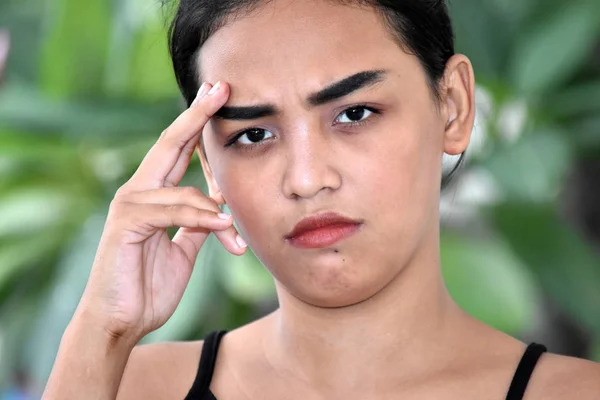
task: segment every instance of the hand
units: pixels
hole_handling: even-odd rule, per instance
[[[245,243],[241,248],[231,215],[222,214],[217,202],[194,187],[178,187],[201,136],[204,126],[216,111],[224,105],[230,93],[227,84],[203,84],[193,105],[179,116],[175,122],[163,132],[156,144],[152,147],[131,179],[118,190],[112,202],[89,280],[76,314],[92,317],[94,324],[100,324],[113,337],[127,337],[132,340],[139,340],[146,334],[162,326],[173,314],[189,281],[196,258],[207,236],[212,232],[229,252],[239,256],[245,252]],[[166,227],[181,226],[172,241],[167,234]],[[212,88],[214,92],[206,93]]]

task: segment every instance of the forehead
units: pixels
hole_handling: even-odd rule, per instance
[[[313,0],[277,0],[266,3],[248,15],[242,16],[220,29],[206,41],[199,54],[201,80],[212,82],[223,79],[231,84],[233,98],[241,92],[235,89],[243,88],[242,93],[261,93],[261,97],[268,96],[269,89],[274,91],[273,96],[281,95],[284,88],[292,88],[302,93],[315,88],[320,88],[332,81],[366,70],[395,70],[410,61],[384,23],[380,15],[372,8],[344,5],[335,1]]]

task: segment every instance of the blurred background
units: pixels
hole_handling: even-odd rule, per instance
[[[443,272],[451,294],[464,309],[486,323],[523,340],[546,343],[550,351],[600,361],[600,2],[596,0],[453,0],[451,9],[457,36],[457,50],[470,56],[476,70],[478,117],[466,164],[443,194],[441,203]],[[156,0],[0,0],[0,65],[6,61],[0,93],[0,399],[38,399],[55,358],[61,336],[83,291],[103,227],[108,205],[118,187],[128,179],[157,137],[183,109],[168,57],[165,34],[169,11]],[[228,255],[212,237],[201,252],[192,281],[177,312],[164,327],[145,338],[143,342],[198,339],[211,329],[232,329],[275,309],[276,301],[272,279],[252,254],[239,258]],[[199,162],[195,159],[182,185],[205,186]],[[456,160],[447,159],[449,169]]]

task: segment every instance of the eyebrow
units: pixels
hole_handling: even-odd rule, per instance
[[[307,104],[312,107],[320,106],[346,96],[356,91],[373,85],[384,80],[387,72],[383,70],[375,70],[373,71],[363,71],[338,81],[311,95],[307,99]],[[279,113],[277,108],[273,103],[253,106],[224,106],[213,115],[219,119],[232,120],[252,120],[275,115]]]

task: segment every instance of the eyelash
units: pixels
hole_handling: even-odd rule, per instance
[[[349,107],[345,109],[336,116],[336,120],[341,116],[346,113],[353,110],[359,109],[363,109],[372,113],[372,114],[379,115],[381,114],[381,110],[362,104],[358,104]],[[242,136],[253,131],[262,130],[267,130],[259,128],[250,128],[237,133],[227,140],[223,147],[230,147],[235,145],[239,139]],[[352,128],[364,125],[373,117],[370,116],[363,120],[345,123],[334,122],[334,125],[343,125],[348,126]],[[237,146],[243,149],[248,149],[263,146],[264,140],[254,144]]]

